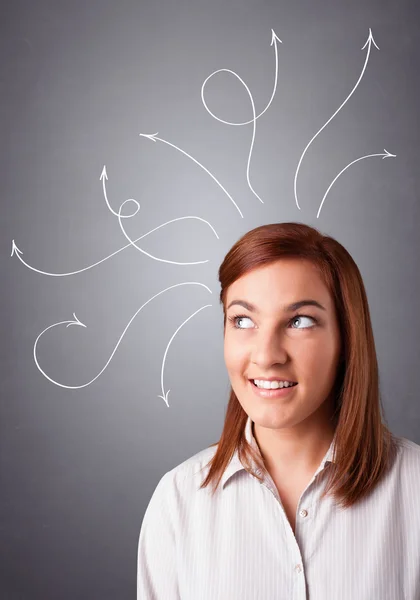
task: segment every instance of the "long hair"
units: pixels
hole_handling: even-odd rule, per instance
[[[330,493],[342,508],[348,508],[370,493],[391,467],[396,456],[399,442],[389,429],[384,416],[379,384],[378,366],[367,296],[361,275],[355,262],[349,253],[338,241],[305,224],[291,222],[264,225],[249,231],[236,242],[227,254],[219,268],[220,296],[224,314],[224,329],[226,325],[226,302],[227,290],[232,283],[253,269],[267,265],[283,258],[305,259],[317,267],[321,278],[332,296],[338,320],[343,350],[332,391],[334,398],[334,410],[335,440],[333,461],[322,497]],[[248,417],[231,387],[222,434],[219,441],[208,447],[217,446],[217,450],[208,463],[209,471],[199,489],[212,483],[214,494],[225,469],[236,451],[242,464],[261,481],[262,477],[253,468],[253,464],[264,472],[265,465],[262,459],[246,441],[244,428]]]

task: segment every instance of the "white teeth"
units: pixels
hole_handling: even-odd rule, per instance
[[[290,382],[276,381],[275,381],[254,380],[256,386],[263,389],[274,389],[292,386],[294,384],[288,383]]]

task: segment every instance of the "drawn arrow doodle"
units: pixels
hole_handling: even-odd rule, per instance
[[[121,219],[121,215],[118,215],[119,222],[120,228],[126,238],[130,243],[134,247],[139,251],[144,254],[160,262],[168,263],[172,264],[181,265],[187,265],[200,264],[204,263],[209,262],[208,260],[191,262],[181,262],[158,258],[148,253],[137,245],[129,236],[126,232],[122,224]],[[127,200],[121,205],[120,210],[121,210],[125,203],[131,200]],[[183,219],[190,218],[200,218],[198,217],[182,217]],[[218,237],[216,233],[215,231],[216,236]]]
[[[106,170],[106,166],[104,165],[100,178],[102,182],[103,186],[103,192],[106,203],[108,207],[112,214],[116,215],[114,216],[119,216],[112,208],[109,203],[107,195],[106,188],[105,180],[108,180],[107,172]],[[134,202],[137,206],[136,210],[133,214],[127,215],[119,215],[123,218],[130,218],[136,215],[139,210],[140,210],[140,206],[138,202],[137,201],[133,199],[128,199]]]
[[[274,45],[275,57],[275,74],[273,90],[269,101],[265,108],[255,117],[255,120],[259,119],[269,108],[274,98],[276,92],[278,80],[278,49],[277,42],[283,43],[282,42],[275,33],[272,28],[272,36],[270,45]],[[205,79],[202,85],[201,92],[201,96],[204,106],[211,116],[222,123],[233,126],[243,126],[254,122],[254,118],[243,122],[232,122],[224,120],[216,116],[209,108],[204,97],[204,88],[209,79],[219,72],[224,71],[230,72],[237,76],[237,74],[232,71],[225,69],[221,69],[215,71]]]
[[[223,71],[231,73],[240,80],[240,81],[244,86],[249,96],[251,103],[253,115],[254,118],[250,121],[253,123],[253,128],[251,141],[250,148],[248,154],[246,173],[247,181],[249,187],[251,191],[260,202],[264,203],[263,201],[254,189],[251,183],[249,173],[250,169],[250,165],[255,138],[256,130],[256,118],[255,106],[252,95],[248,87],[241,77],[234,72],[228,69],[220,69],[220,70],[215,72],[215,73]]]
[[[163,377],[164,366],[167,352],[172,341],[175,336],[182,326],[196,314],[205,308],[213,306],[211,305],[205,305],[198,310],[185,320],[178,328],[174,333],[168,343],[163,359],[161,373],[161,377],[162,395],[158,395],[158,397],[163,399],[169,408],[168,397],[170,390],[168,390],[165,394],[164,390]]]
[[[333,180],[327,189],[325,193],[321,203],[317,214],[317,218],[319,218],[320,211],[327,196],[332,187],[339,177],[350,167],[356,163],[365,159],[372,157],[381,157],[384,159],[390,157],[396,157],[396,155],[390,153],[384,148],[384,153],[380,153],[372,154],[360,157],[353,161],[343,168]]]
[[[136,312],[127,324],[108,360],[99,373],[87,383],[75,386],[64,385],[49,377],[40,366],[37,357],[37,346],[40,339],[47,331],[53,328],[65,324],[67,328],[72,325],[76,325],[86,328],[87,326],[80,321],[73,312],[74,320],[59,322],[49,326],[40,333],[36,339],[33,350],[33,354],[36,365],[40,372],[51,382],[60,387],[68,389],[80,389],[88,386],[94,382],[105,370],[111,361],[127,330],[137,315],[148,303],[161,294],[173,288],[184,285],[199,285],[205,287],[212,295],[212,291],[204,284],[197,282],[183,282],[169,287],[157,293],[144,303]],[[174,336],[180,328],[178,328],[172,337],[166,349],[162,367],[161,377],[162,391],[163,396],[158,396],[163,398],[168,406],[167,399],[169,391],[165,394],[163,386],[163,371],[167,350]],[[197,313],[194,313],[190,318]]]
[[[212,178],[228,197],[234,205],[243,219],[243,215],[239,208],[235,202],[232,197],[224,187],[212,173],[201,163],[181,148],[162,138],[158,137],[158,131],[154,134],[144,134],[140,133],[139,135],[148,139],[154,142],[159,141],[168,145],[177,150],[186,156],[199,166]]]
[[[74,275],[88,270],[111,258],[131,246],[133,246],[148,256],[159,261],[182,265],[207,263],[209,260],[200,261],[189,263],[183,263],[160,259],[146,252],[134,244],[156,230],[169,224],[175,221],[186,219],[197,219],[206,223],[213,231],[217,239],[219,239],[218,234],[208,221],[196,216],[185,216],[183,217],[175,218],[155,228],[141,236],[135,240],[130,240],[130,243],[97,262],[84,268],[72,272],[62,273],[53,273],[40,270],[33,267],[24,261],[22,257],[23,253],[17,246],[14,240],[12,240],[12,249],[11,256],[16,255],[20,262],[29,269],[40,274],[55,277],[62,277]]]
[[[110,208],[107,197],[105,192],[105,197],[107,204],[110,209],[112,213],[118,217],[119,225],[122,232],[131,245],[137,249],[137,250],[158,261],[167,263],[180,265],[195,264],[201,264],[209,261],[201,261],[189,263],[186,263],[161,259],[160,259],[149,254],[138,246],[136,244],[134,240],[132,240],[126,232],[122,224],[121,219],[124,217],[121,213],[124,206],[127,202],[135,202],[136,208],[134,212],[127,216],[131,217],[135,216],[140,210],[140,203],[136,200],[132,198],[125,200],[121,205],[118,214]],[[105,177],[108,179],[106,172],[106,167],[104,166],[100,179],[104,181]],[[219,239],[213,227],[209,224],[218,239]],[[199,217],[182,217],[185,218],[195,218],[199,219]]]
[[[256,130],[256,120],[262,116],[272,103],[277,88],[278,74],[278,50],[277,43],[281,41],[272,29],[271,45],[274,45],[275,53],[275,75],[273,92],[267,105],[259,115],[256,115],[255,106],[252,94],[247,85],[237,73],[229,69],[220,69],[215,71],[208,76],[202,84],[201,93],[202,103],[211,116],[222,123],[234,126],[241,126],[253,123],[253,129],[250,147],[248,155],[246,172],[247,182],[251,191],[260,202],[265,203],[255,191],[250,180],[250,164],[255,140]],[[245,88],[248,94],[251,104],[253,116],[252,120],[241,122],[233,122],[224,120],[216,116],[209,108],[204,97],[204,88],[209,79],[220,72],[225,72],[230,73],[236,77],[242,84]]]
[[[379,50],[379,48],[373,38],[371,28],[369,28],[369,35],[367,40],[362,49],[362,50],[367,46],[367,51],[364,64],[360,75],[355,85],[350,93],[339,107],[323,126],[316,133],[307,144],[299,160],[294,178],[294,193],[297,207],[300,211],[300,207],[298,202],[297,185],[297,180],[302,161],[308,149],[316,138],[332,120],[344,106],[356,90],[364,74],[369,60],[372,44]]]

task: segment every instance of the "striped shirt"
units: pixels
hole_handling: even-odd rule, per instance
[[[346,509],[338,508],[331,495],[319,500],[325,485],[326,468],[332,460],[334,440],[310,482],[302,493],[297,506],[295,534],[291,527],[273,481],[267,472],[262,483],[246,470],[235,453],[225,471],[215,494],[211,497],[211,485],[198,489],[209,469],[204,468],[216,450],[216,446],[202,450],[165,474],[159,481],[146,509],[140,531],[137,561],[137,600],[420,600],[420,445],[400,436],[398,456],[391,470],[367,498]],[[245,428],[246,439],[260,454],[253,432],[253,423],[249,416]]]

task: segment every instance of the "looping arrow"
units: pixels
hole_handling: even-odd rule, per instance
[[[71,386],[62,384],[48,376],[39,364],[37,356],[37,348],[40,338],[49,330],[60,325],[66,324],[66,328],[72,325],[82,326],[81,327],[86,328],[87,326],[80,321],[76,316],[73,312],[74,320],[62,321],[49,326],[40,333],[36,339],[33,350],[33,354],[36,365],[40,372],[51,382],[60,387],[68,389],[80,389],[88,386],[94,382],[105,370],[111,361],[129,327],[135,318],[144,307],[155,298],[161,294],[173,288],[184,285],[199,285],[205,288],[212,294],[212,291],[204,284],[197,282],[185,282],[173,285],[157,293],[144,303],[135,313],[128,323],[120,337],[115,347],[106,363],[99,373],[87,383],[75,386]],[[167,396],[169,392],[165,394],[163,386],[163,372],[165,359],[169,346],[177,332],[186,321],[176,330],[166,349],[162,367],[161,376],[162,392],[163,396],[158,396],[163,398],[167,404]],[[188,321],[196,312],[187,319]]]
[[[113,214],[118,217],[118,213],[115,212],[110,205],[107,196],[105,181],[106,180],[108,180],[107,172],[106,170],[106,166],[104,165],[100,178],[101,182],[102,180],[104,197],[107,205],[112,214]],[[130,218],[136,215],[137,213],[140,209],[140,205],[137,201],[133,199],[129,199],[129,201],[131,201],[135,203],[137,208],[136,209],[134,213],[127,215],[122,215],[122,218]]]
[[[201,93],[201,98],[204,106],[209,114],[215,119],[225,124],[233,126],[243,126],[252,123],[261,117],[269,108],[274,98],[276,92],[278,80],[278,47],[277,43],[283,43],[272,28],[272,36],[270,46],[274,45],[275,57],[275,74],[273,90],[268,103],[264,109],[257,115],[254,118],[247,121],[239,122],[233,122],[224,120],[216,116],[209,108],[204,97],[204,90],[205,86],[211,77],[220,72],[228,72],[233,74],[240,79],[240,80],[247,89],[246,85],[236,73],[228,69],[220,69],[215,71],[208,76],[202,84]]]
[[[253,123],[253,129],[250,147],[248,154],[246,172],[247,182],[251,191],[258,200],[264,204],[264,202],[254,189],[250,180],[250,164],[255,140],[256,128],[256,121],[267,111],[273,100],[277,88],[278,74],[278,50],[277,43],[281,41],[272,29],[271,45],[274,45],[275,55],[275,75],[273,92],[267,105],[258,115],[256,115],[254,99],[251,92],[246,84],[240,76],[232,70],[223,68],[215,71],[208,76],[202,84],[201,93],[201,98],[204,106],[211,116],[222,123],[233,126],[241,126]],[[251,103],[253,117],[251,120],[240,122],[227,121],[216,116],[209,108],[205,100],[204,93],[204,88],[211,77],[222,72],[226,72],[235,76],[241,83],[244,87],[247,93]]]
[[[95,267],[133,245],[137,249],[153,259],[163,262],[168,262],[174,264],[186,265],[191,264],[200,264],[209,262],[208,260],[192,262],[193,263],[183,263],[161,259],[158,258],[140,249],[135,243],[157,230],[175,221],[186,219],[197,219],[205,223],[210,227],[217,239],[219,239],[218,234],[209,222],[197,216],[185,216],[170,220],[158,226],[134,240],[132,240],[125,234],[130,243],[126,245],[102,259],[84,268],[72,272],[60,273],[52,273],[37,269],[31,266],[22,258],[23,252],[19,249],[14,240],[12,240],[12,249],[11,256],[16,255],[20,262],[29,269],[40,274],[56,277],[62,277],[69,276],[81,273]]]

